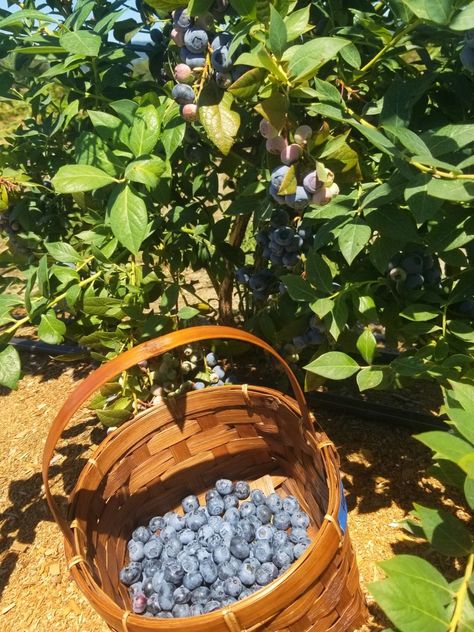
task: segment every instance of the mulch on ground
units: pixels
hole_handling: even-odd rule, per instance
[[[61,632],[106,632],[108,628],[89,606],[70,578],[64,560],[60,532],[52,520],[44,498],[40,471],[43,443],[52,420],[67,395],[91,368],[82,364],[65,365],[43,356],[28,355],[23,358],[25,375],[17,392],[3,392],[1,399],[0,447],[2,456],[0,467],[0,628],[6,632],[20,631]],[[366,591],[369,583],[383,576],[376,562],[400,552],[420,553],[451,576],[456,570],[443,559],[427,554],[426,545],[406,535],[396,524],[410,511],[413,500],[436,506],[440,500],[467,519],[461,508],[446,500],[442,486],[423,474],[430,462],[429,451],[411,437],[409,429],[377,424],[347,416],[321,411],[314,411],[320,423],[339,448],[349,510],[350,535],[357,555],[362,583]],[[92,447],[101,441],[105,432],[85,409],[77,418],[74,425],[65,434],[65,439],[53,460],[51,469],[56,492],[70,490]],[[372,618],[365,630],[383,630],[388,624],[367,593]]]

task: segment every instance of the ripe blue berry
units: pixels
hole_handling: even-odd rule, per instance
[[[223,498],[219,496],[218,498],[211,498],[207,503],[207,509],[210,516],[222,516],[225,510],[225,506]]]
[[[300,527],[305,529],[309,527],[310,522],[309,517],[306,513],[302,511],[298,511],[291,516],[291,523],[293,527]]]
[[[231,539],[230,546],[230,551],[232,555],[238,559],[243,560],[249,556],[250,550],[249,546],[246,540],[243,537],[235,536]]]
[[[239,596],[243,590],[243,586],[241,580],[237,577],[230,577],[224,581],[224,589],[227,595],[235,598]]]
[[[280,510],[275,513],[273,517],[273,524],[276,529],[286,531],[291,525],[291,518],[290,514],[283,510]]]
[[[141,575],[141,566],[139,562],[130,562],[127,566],[123,567],[120,573],[120,581],[126,585],[130,585],[138,581]]]
[[[240,500],[244,500],[249,497],[250,493],[250,488],[249,484],[245,481],[237,481],[235,484],[234,488],[234,492],[238,499]]]
[[[288,535],[285,531],[278,530],[275,533],[272,541],[274,546],[277,550],[285,545],[289,542]]]
[[[214,536],[214,531],[210,525],[208,524],[204,524],[199,530],[197,533],[197,539],[199,543],[203,546],[206,546],[209,539],[213,534]]]
[[[185,515],[186,526],[193,531],[197,531],[207,522],[207,518],[203,510],[199,509],[189,513]]]
[[[279,495],[275,493],[271,493],[267,498],[266,501],[266,506],[274,513],[281,510],[282,508],[282,501]]]
[[[184,571],[188,574],[198,571],[199,567],[199,562],[196,556],[186,555],[179,559],[179,560]]]
[[[165,525],[164,520],[162,516],[154,516],[150,521],[148,527],[149,531],[153,534],[162,529]]]
[[[237,525],[239,523],[240,519],[240,515],[239,510],[235,507],[229,507],[225,512],[223,517],[225,521],[233,525]]]
[[[189,495],[182,500],[182,506],[185,513],[190,513],[190,512],[198,509],[199,507],[199,501],[197,497],[193,495]]]
[[[201,586],[203,582],[203,578],[200,573],[195,571],[185,574],[183,580],[183,584],[188,590],[192,591]]]
[[[187,528],[179,532],[178,537],[180,541],[183,545],[187,545],[188,544],[196,539],[196,533],[190,529],[188,528]]]
[[[192,591],[191,596],[191,603],[196,604],[205,605],[209,599],[210,593],[210,589],[207,587],[202,585],[197,587]]]
[[[172,561],[164,567],[164,577],[165,581],[177,585],[181,583],[185,574],[182,565],[177,561]]]
[[[290,557],[286,551],[282,550],[277,550],[273,555],[271,560],[279,569],[286,568],[290,565],[293,559],[293,556]]]
[[[203,609],[203,614],[209,613],[217,610],[221,608],[219,601],[213,600],[211,598],[211,600],[207,602]]]
[[[223,496],[230,494],[233,492],[234,488],[232,481],[228,479],[218,479],[220,480],[216,481],[215,487],[218,492]]]
[[[158,593],[158,599],[160,608],[165,611],[171,611],[174,605],[174,600],[173,593],[175,589],[173,585],[167,581],[163,581],[160,586]]]
[[[217,360],[216,356],[213,352],[209,352],[206,356],[206,364],[211,368],[212,368],[217,365]]]
[[[209,501],[210,500],[216,498],[220,498],[220,495],[217,489],[213,488],[206,492],[205,499],[207,504]]]
[[[219,533],[221,527],[224,522],[222,517],[221,516],[217,516],[211,515],[208,520],[208,524],[212,527],[215,532],[215,533]]]
[[[269,540],[257,540],[253,549],[254,554],[255,558],[262,562],[268,562],[272,560],[273,554],[273,550],[271,544]]]
[[[220,546],[215,547],[212,554],[215,563],[220,564],[229,560],[231,555],[229,548],[223,545],[218,545]]]
[[[256,512],[256,507],[254,503],[250,501],[246,501],[246,502],[241,503],[240,508],[239,507],[241,517],[245,519]]]
[[[239,528],[240,526],[240,533],[243,538],[248,542],[252,542],[255,538],[256,530],[253,524],[249,520],[243,519],[240,523]]]
[[[189,28],[193,22],[193,18],[189,14],[187,8],[182,8],[174,11],[172,15],[174,25],[179,27],[185,29]]]
[[[195,98],[194,90],[190,85],[186,84],[175,84],[172,90],[171,96],[176,102],[182,105],[194,102]]]
[[[191,604],[190,612],[190,616],[198,616],[202,614],[203,614],[203,609],[201,605],[199,604]]]
[[[269,583],[278,576],[278,570],[276,566],[271,562],[265,562],[257,569],[256,574],[256,582],[261,586],[267,585]]]
[[[176,532],[174,528],[169,525],[167,525],[161,530],[160,537],[165,544],[169,539],[176,537]]]
[[[183,604],[177,604],[173,607],[172,612],[174,618],[189,617],[191,612],[189,604],[185,603],[181,603]]]
[[[208,36],[205,30],[193,27],[188,29],[184,34],[184,43],[188,50],[194,53],[200,53],[206,50],[208,43]]]
[[[283,165],[276,168],[272,171],[271,178],[271,185],[277,193],[285,177],[289,170],[289,166]]]
[[[231,560],[220,563],[218,566],[218,576],[220,580],[224,581],[229,578],[235,576],[236,570],[233,564],[232,565]]]
[[[133,531],[132,536],[132,540],[143,543],[143,544],[147,542],[150,538],[152,534],[151,533],[146,527],[142,526],[140,526]]]
[[[293,550],[295,559],[297,559],[303,555],[303,554],[309,545],[310,544],[310,540],[309,539],[306,541],[300,542],[295,545]]]
[[[186,525],[185,518],[177,513],[173,513],[169,520],[169,526],[171,526],[176,532],[180,531],[184,529]]]
[[[142,568],[143,578],[152,577],[157,572],[161,570],[162,564],[161,560],[155,558],[153,559],[146,559],[141,563]]]
[[[273,526],[267,523],[260,526],[256,529],[256,540],[267,540],[271,541],[273,538],[273,533],[274,531]]]
[[[204,581],[208,584],[212,584],[217,578],[217,567],[215,563],[211,560],[206,560],[200,564],[199,571],[202,576]]]
[[[296,544],[307,540],[307,537],[306,528],[300,527],[293,527],[289,536],[290,541]]]
[[[211,599],[219,601],[221,601],[226,595],[224,588],[224,583],[222,580],[218,579],[212,584],[211,588],[211,592],[210,595]]]
[[[256,506],[263,505],[265,504],[265,498],[266,498],[264,494],[261,490],[255,489],[253,490],[252,490],[250,495],[252,503]]]
[[[270,522],[272,515],[272,511],[265,505],[258,505],[257,507],[256,514],[260,521],[264,524],[266,524]]]
[[[214,551],[216,547],[220,546],[223,544],[223,540],[221,536],[213,531],[213,533],[208,539],[207,543],[207,547],[210,552]]]
[[[183,547],[183,545],[177,537],[169,539],[165,546],[165,550],[166,554],[170,559],[176,557]]]
[[[153,593],[148,599],[147,604],[147,612],[151,613],[153,615],[157,615],[160,611],[159,601],[159,597],[157,593]]]
[[[219,365],[215,365],[212,369],[212,373],[217,376],[220,380],[224,379],[225,376],[225,372],[223,368]]]
[[[296,210],[301,210],[305,208],[310,202],[310,196],[306,191],[303,186],[297,186],[295,193],[287,195],[285,195],[285,201],[288,206]]]
[[[191,597],[191,593],[188,589],[183,586],[178,586],[180,587],[176,588],[173,594],[174,599],[177,604],[189,603]]]
[[[226,510],[232,507],[238,508],[239,504],[239,500],[236,494],[232,493],[227,495],[223,496],[224,504]]]
[[[130,540],[127,545],[130,561],[135,562],[142,561],[145,555],[144,550],[144,546],[143,542],[135,540]]]
[[[145,557],[149,559],[159,558],[162,552],[163,548],[163,543],[161,539],[154,536],[147,542],[146,542],[143,548]]]

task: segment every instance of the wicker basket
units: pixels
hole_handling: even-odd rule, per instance
[[[269,345],[247,333],[230,327],[202,326],[179,331],[142,344],[124,353],[89,375],[68,398],[54,421],[46,442],[43,458],[43,478],[49,506],[64,536],[67,562],[74,580],[94,608],[113,630],[123,632],[177,631],[185,627],[191,632],[232,632],[264,630],[283,632],[349,632],[364,622],[366,613],[355,560],[345,523],[337,454],[334,446],[324,433],[314,428],[314,418],[309,414],[301,388],[288,365]],[[312,542],[302,557],[274,582],[231,606],[205,615],[183,619],[151,619],[132,614],[127,590],[119,581],[118,574],[126,559],[126,543],[133,528],[148,521],[151,516],[177,508],[180,498],[192,493],[202,497],[219,477],[243,479],[269,493],[275,490],[296,496],[313,521],[310,530]],[[139,362],[183,345],[220,338],[232,339],[252,343],[273,355],[282,365],[290,381],[297,401],[273,389],[243,385],[228,385],[191,392],[169,404],[161,404],[144,412],[109,435],[98,447],[83,469],[70,498],[68,521],[61,514],[48,484],[48,468],[58,440],[74,414],[93,392],[118,374]]]

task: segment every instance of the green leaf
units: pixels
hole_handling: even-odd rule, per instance
[[[419,632],[423,631],[436,632],[446,632],[449,625],[449,619],[443,604],[438,600],[432,598],[432,590],[425,586],[417,590],[411,581],[399,581],[397,577],[378,582],[369,584],[368,588],[396,628],[405,632]]]
[[[186,130],[186,124],[181,116],[178,104],[173,103],[163,121],[163,127],[161,135],[161,142],[165,150],[166,157],[170,159],[177,149],[181,146]]]
[[[90,165],[100,169],[109,175],[114,176],[120,175],[123,171],[123,161],[115,155],[102,138],[92,132],[84,132],[78,136],[75,142],[75,156],[78,163]]]
[[[406,201],[416,221],[420,224],[435,217],[442,204],[442,200],[433,198],[428,195],[428,184],[431,180],[431,176],[427,174],[419,174],[418,176],[409,181],[405,188],[404,195]]]
[[[210,82],[205,85],[199,100],[199,105],[200,121],[206,132],[209,138],[225,156],[229,153],[235,141],[240,125],[240,115],[234,110],[232,110],[233,96],[227,91],[223,92],[219,90],[214,82]]]
[[[458,320],[453,320],[449,322],[448,328],[450,333],[460,339],[466,342],[470,343],[474,343],[474,330],[469,324],[464,321]]]
[[[385,373],[383,369],[379,369],[368,367],[369,368],[364,368],[357,374],[356,379],[360,392],[367,390],[374,389],[381,385],[385,379]]]
[[[350,266],[356,257],[364,248],[369,241],[372,233],[371,228],[361,219],[357,218],[343,226],[338,236],[338,244],[342,254]]]
[[[413,436],[428,447],[435,452],[435,458],[443,458],[448,459],[459,465],[466,471],[463,465],[463,459],[468,456],[472,455],[472,446],[464,440],[458,437],[442,431],[432,431]]]
[[[473,544],[469,530],[461,521],[451,514],[445,511],[438,509],[433,509],[414,503],[415,512],[421,521],[422,528],[425,535],[435,550],[445,555],[453,557],[464,556],[468,555],[472,552]]]
[[[474,478],[467,476],[464,485],[464,492],[465,496],[470,508],[474,510]]]
[[[21,368],[21,363],[19,355],[16,349],[13,346],[9,345],[0,353],[0,385],[7,387],[7,388],[16,390],[20,378]]]
[[[134,121],[130,132],[129,143],[130,148],[136,157],[146,154],[152,153],[154,148],[160,137],[160,119],[158,115],[157,108],[153,105],[149,105],[143,108],[138,109],[135,115]]]
[[[376,129],[367,126],[351,120],[351,125],[369,140],[376,148],[390,156],[392,156],[397,153],[395,145],[382,133]]]
[[[377,343],[374,334],[367,327],[360,335],[357,340],[356,345],[359,352],[363,358],[368,364],[372,363],[375,353]]]
[[[385,560],[378,563],[388,577],[393,578],[403,579],[408,582],[412,582],[415,589],[425,590],[431,592],[432,598],[439,600],[445,606],[454,595],[447,581],[439,571],[431,564],[420,557],[413,555],[400,554],[390,559]]]
[[[428,147],[432,155],[436,157],[453,153],[474,142],[474,124],[464,123],[458,124],[448,124],[425,132],[420,136]]]
[[[89,57],[96,57],[99,53],[101,45],[101,40],[100,36],[85,30],[78,30],[76,31],[69,31],[60,36],[59,41],[62,47],[71,54]]]
[[[78,263],[83,261],[83,259],[79,254],[70,244],[63,242],[46,242],[45,246],[50,255],[57,261],[64,263]]]
[[[38,334],[41,340],[50,344],[58,344],[63,341],[66,330],[66,325],[56,317],[54,310],[50,309],[47,313],[41,315],[41,320],[38,329]]]
[[[418,17],[422,19],[444,25],[448,24],[450,21],[453,9],[453,0],[403,0],[404,4]]]
[[[383,235],[389,235],[392,242],[403,244],[411,241],[416,243],[418,240],[418,235],[415,223],[410,213],[394,206],[375,209],[369,213],[365,212],[365,217],[369,225]]]
[[[23,304],[23,302],[18,296],[11,294],[0,294],[0,326],[4,325],[14,320],[10,313],[13,308]]]
[[[178,312],[178,317],[183,320],[188,320],[196,316],[200,313],[199,310],[193,307],[189,306],[183,306]]]
[[[436,178],[432,178],[427,187],[428,194],[433,197],[455,202],[470,202],[474,197],[474,182],[460,179],[451,180]]]
[[[281,281],[287,289],[289,296],[294,300],[300,302],[311,302],[315,301],[317,297],[314,289],[309,282],[297,275],[293,275],[284,275],[281,277]]]
[[[474,384],[462,381],[449,380],[450,390],[445,391],[447,400],[451,405],[453,399],[467,411],[471,410],[474,405]]]
[[[88,110],[88,115],[93,125],[97,132],[105,141],[110,142],[114,145],[121,142],[128,147],[129,128],[123,122],[120,118],[105,112]]]
[[[323,102],[332,103],[339,106],[342,102],[342,98],[340,93],[338,89],[333,85],[330,82],[317,78],[314,81],[315,87],[318,94],[318,99]]]
[[[269,49],[274,53],[277,58],[280,58],[284,51],[287,45],[287,32],[285,23],[276,9],[270,4],[270,20],[268,36],[268,41]]]
[[[315,288],[330,294],[333,292],[333,283],[331,269],[321,255],[311,249],[307,254],[306,267],[306,271],[307,279],[313,284]]]
[[[296,81],[302,81],[315,74],[316,70],[330,60],[335,58],[337,54],[342,48],[350,43],[349,41],[338,37],[319,37],[309,41],[302,45],[297,47],[290,60],[288,66],[289,75]]]
[[[446,412],[449,417],[451,423],[463,437],[473,444],[473,451],[474,449],[474,425],[472,412],[473,408],[466,409],[446,406]]]
[[[119,426],[131,418],[132,414],[131,412],[125,409],[108,409],[104,410],[97,410],[96,414],[99,420],[104,426],[108,427],[112,427]]]
[[[110,216],[110,223],[112,231],[122,245],[135,255],[138,254],[141,245],[147,234],[147,224],[148,220],[145,202],[137,195],[129,185],[124,185],[116,189],[109,200]]]
[[[267,73],[264,69],[258,68],[252,68],[239,77],[227,90],[237,98],[239,99],[246,100],[250,99],[257,94]]]
[[[285,195],[289,195],[295,193],[298,185],[295,166],[291,165],[285,175],[278,190],[278,195],[284,196]]]
[[[406,307],[400,314],[404,318],[412,321],[419,322],[428,321],[438,317],[440,314],[439,309],[423,304],[414,303]]]
[[[116,181],[116,179],[98,168],[88,165],[67,165],[60,168],[51,181],[57,193],[71,193],[95,190],[108,185]]]
[[[18,47],[11,51],[17,54],[30,55],[42,55],[57,54],[66,53],[65,49],[60,46],[44,46],[37,45],[29,47]]]
[[[255,110],[270,122],[277,130],[281,130],[281,129],[285,123],[289,105],[288,98],[279,92],[274,90],[269,98],[265,99],[255,106]]]
[[[307,31],[310,15],[310,5],[296,11],[291,12],[284,20],[287,33],[287,40],[289,43]]]
[[[473,28],[474,22],[474,4],[470,2],[457,13],[451,21],[449,25],[449,28],[456,31],[464,31]]]
[[[84,313],[104,317],[112,317],[121,320],[124,314],[122,309],[123,303],[122,299],[99,296],[95,296],[85,295],[83,301],[83,307]]]
[[[161,176],[165,173],[167,166],[166,162],[159,158],[154,158],[150,159],[132,161],[127,167],[125,173],[125,178],[134,182],[141,183],[152,189],[157,186]]]
[[[340,352],[329,352],[320,356],[309,364],[303,367],[306,370],[329,379],[340,380],[345,379],[355,374],[360,368],[358,364],[351,357],[344,353]]]
[[[188,11],[191,16],[201,16],[208,12],[210,7],[213,3],[213,0],[190,0],[188,7]]]
[[[25,20],[32,20],[41,21],[47,23],[52,23],[59,24],[58,20],[52,16],[37,10],[31,9],[27,9],[23,10],[16,10],[9,15],[0,20],[0,29],[3,29],[8,26],[20,24]]]
[[[351,43],[340,50],[340,55],[349,66],[356,69],[360,69],[362,63],[361,56],[355,44]]]

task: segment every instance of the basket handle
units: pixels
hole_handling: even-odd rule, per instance
[[[303,392],[292,370],[283,358],[269,344],[249,333],[232,327],[211,325],[186,328],[145,342],[125,352],[104,364],[90,374],[69,396],[54,420],[47,437],[43,453],[42,468],[42,475],[47,502],[54,517],[69,544],[73,547],[73,534],[52,496],[48,478],[50,462],[59,438],[74,414],[87,399],[98,389],[118,374],[142,361],[164,353],[180,346],[206,340],[223,339],[232,339],[250,343],[263,349],[272,355],[282,366],[290,382],[302,416],[302,422],[306,430],[313,433],[311,421]]]

